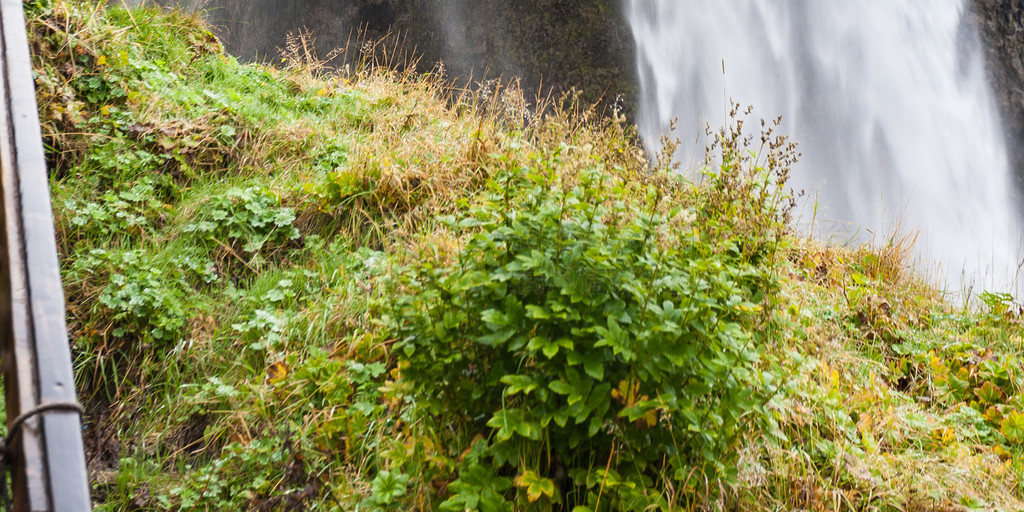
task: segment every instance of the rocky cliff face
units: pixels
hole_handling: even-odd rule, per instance
[[[577,3],[558,0],[212,0],[205,3],[209,19],[230,53],[247,60],[272,60],[278,56],[288,34],[305,28],[315,38],[322,56],[334,48],[347,47],[358,51],[364,41],[376,41],[391,33],[403,41],[403,49],[420,55],[420,69],[427,72],[443,61],[449,78],[463,82],[473,79],[473,88],[485,78],[518,77],[529,98],[536,91],[558,95],[576,87],[585,101],[613,100],[620,95],[629,103],[634,89],[633,41],[618,0],[597,0]],[[197,0],[158,0],[164,3],[189,3]]]
[[[315,38],[321,54],[346,45],[357,52],[364,41],[376,41],[390,33],[402,36],[404,50],[420,55],[419,69],[427,72],[443,60],[449,78],[464,82],[473,79],[472,88],[484,79],[500,76],[521,78],[524,91],[559,94],[573,87],[580,90],[585,101],[614,101],[620,94],[628,110],[636,95],[633,41],[619,0],[594,0],[581,3],[559,0],[205,0],[157,0],[167,3],[204,4],[228,51],[244,59],[275,59],[288,34],[305,27]],[[972,0],[974,22],[980,27],[999,107],[1010,137],[1015,165],[1024,180],[1024,84],[1024,0]]]
[[[1018,190],[1024,190],[1021,185],[1024,181],[1024,0],[973,0],[974,15],[986,47],[989,70],[999,107],[1010,142],[1011,154],[1018,179]]]
[[[436,0],[432,2],[420,2],[420,10],[413,19],[400,19],[399,28],[408,32],[410,40],[423,50],[426,60],[444,59],[450,71],[458,76],[519,76],[524,90],[560,94],[577,87],[589,102],[600,98],[613,99],[620,94],[631,96],[633,77],[633,41],[618,0],[600,0],[584,2],[569,2],[557,0]]]

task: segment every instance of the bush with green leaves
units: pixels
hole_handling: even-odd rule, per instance
[[[426,261],[401,273],[403,294],[385,307],[384,323],[395,340],[402,385],[419,413],[441,425],[460,425],[463,440],[482,435],[463,459],[444,510],[509,510],[529,507],[592,510],[641,510],[661,506],[704,487],[707,478],[728,477],[731,448],[747,414],[759,408],[752,368],[758,357],[758,340],[751,327],[764,321],[763,306],[774,285],[770,265],[753,265],[743,251],[703,242],[693,209],[674,204],[663,194],[682,179],[667,175],[653,177],[664,185],[632,191],[597,167],[572,178],[556,174],[557,157],[538,161],[534,169],[517,168],[495,178],[485,200],[451,228],[464,235],[465,244],[454,262]]]

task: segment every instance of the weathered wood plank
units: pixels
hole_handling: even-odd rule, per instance
[[[0,190],[4,248],[0,253],[0,350],[3,356],[9,429],[16,416],[44,404],[77,403],[64,315],[64,300],[60,277],[46,167],[39,124],[22,0],[0,0],[0,42],[2,49],[0,92]],[[67,410],[52,410],[28,419],[13,440],[14,465],[13,476],[15,510],[50,511],[86,511],[91,509],[79,413]]]

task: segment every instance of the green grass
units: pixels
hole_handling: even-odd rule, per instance
[[[680,178],[664,155],[650,165],[631,126],[570,101],[532,107],[514,87],[469,91],[448,90],[435,79],[390,71],[370,60],[341,74],[293,49],[279,68],[238,64],[192,14],[104,7],[87,1],[37,0],[27,4],[44,138],[53,167],[51,185],[79,390],[87,409],[85,436],[97,510],[410,510],[474,506],[521,510],[762,509],[787,510],[1018,510],[1024,507],[1024,411],[1020,305],[1010,297],[990,293],[974,308],[952,306],[910,270],[910,240],[895,239],[882,247],[831,247],[793,237],[787,229],[785,178],[793,149],[770,132],[766,146],[747,148],[736,124],[718,134],[722,158],[709,160],[696,183]],[[635,285],[633,278],[690,268],[694,291],[675,301],[701,312],[693,325],[630,326],[635,339],[681,331],[668,341],[704,339],[745,360],[727,358],[725,371],[703,373],[689,364],[650,367],[606,350],[602,372],[589,362],[589,376],[599,381],[621,369],[610,395],[590,399],[612,407],[579,449],[563,444],[575,432],[543,424],[537,439],[531,422],[509,430],[490,421],[511,411],[563,406],[560,397],[531,401],[490,380],[480,364],[535,371],[528,378],[557,380],[573,372],[551,362],[566,346],[493,352],[477,318],[494,318],[495,301],[451,299],[444,290],[477,293],[473,278],[510,254],[513,239],[531,265],[549,258],[593,266],[591,286],[673,296],[680,288]],[[409,351],[417,344],[458,347],[460,371],[434,367],[440,388],[467,378],[474,406],[428,404],[433,382]],[[680,389],[707,409],[686,436],[666,441],[687,411],[664,398]],[[663,371],[691,380],[716,374],[716,386],[745,385],[744,399],[649,377]],[[580,330],[572,349],[583,352],[591,311],[597,293],[564,303]],[[516,300],[548,300],[526,285],[490,289]],[[567,277],[538,268],[522,280],[560,286]],[[595,214],[616,238],[577,235]],[[432,316],[452,304],[488,309],[458,320],[459,309]],[[536,317],[532,329],[558,330],[569,324]],[[742,335],[707,333],[726,323]],[[515,238],[501,226],[532,226]]]

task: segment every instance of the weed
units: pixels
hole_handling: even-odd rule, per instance
[[[227,263],[236,262],[258,273],[261,266],[261,255],[270,255],[300,238],[300,233],[294,226],[295,215],[292,209],[280,206],[280,199],[265,190],[251,188],[247,189],[230,189],[224,193],[210,198],[201,208],[202,212],[195,221],[184,227],[182,231],[196,235],[199,243],[216,249],[220,254],[217,258],[221,266],[231,268]]]

